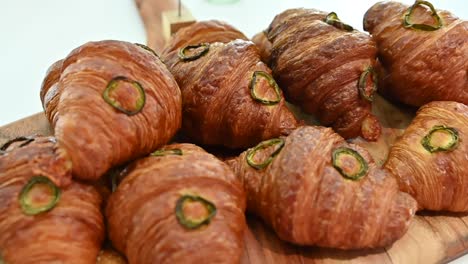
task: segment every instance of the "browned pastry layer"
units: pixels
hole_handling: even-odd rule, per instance
[[[385,167],[396,176],[401,190],[411,194],[418,202],[420,209],[439,210],[462,212],[468,212],[468,139],[468,106],[460,103],[439,101],[430,103],[422,107],[418,112],[416,117],[400,139],[392,146]],[[454,129],[456,134],[456,144],[447,150],[434,151],[427,147],[427,143],[433,146],[445,145],[453,140],[452,135],[445,133],[441,130],[435,131],[431,136],[432,140],[427,142],[427,136],[436,126],[443,126]]]
[[[252,40],[255,44],[259,50],[260,55],[261,59],[264,63],[269,64],[269,59],[271,55],[271,42],[268,40],[266,31],[264,31],[257,33],[252,39]]]
[[[405,233],[415,212],[416,202],[407,194],[399,191],[395,179],[386,171],[378,168],[367,151],[353,144],[349,144],[329,128],[317,127],[300,127],[283,140],[284,145],[281,149],[281,144],[272,145],[263,149],[251,149],[241,154],[237,159],[228,161],[238,176],[243,181],[247,194],[247,207],[250,212],[258,215],[273,228],[281,239],[300,245],[314,245],[344,249],[374,248],[388,246]],[[348,179],[334,165],[338,166],[346,172],[354,170],[359,163],[351,158],[360,155],[363,160],[361,164],[367,164],[360,178]],[[345,152],[332,163],[333,155],[342,148],[347,148]],[[265,164],[264,168],[254,168],[259,164]],[[358,154],[347,155],[353,151]]]
[[[233,40],[240,39],[245,40],[249,40],[244,34],[234,27],[224,22],[216,20],[209,20],[207,21],[200,21],[188,26],[181,29],[174,35],[166,45],[164,50],[163,50],[162,54],[167,54],[173,51],[178,51],[179,49],[188,45],[203,43],[209,43],[218,42],[227,43]]]
[[[103,217],[100,210],[102,200],[97,191],[91,186],[71,181],[71,164],[62,151],[56,146],[55,139],[51,137],[36,137],[33,141],[23,140],[15,142],[6,148],[6,152],[0,156],[0,252],[2,263],[14,264],[51,263],[94,264],[104,237],[104,228]],[[27,214],[22,203],[27,200],[31,204],[41,204],[45,198],[51,195],[46,188],[31,188],[26,200],[22,197],[26,185],[38,176],[45,176],[54,183],[60,190],[58,202],[50,210],[32,215]]]
[[[70,154],[73,164],[73,175],[81,179],[96,180],[111,167],[148,153],[169,141],[181,125],[181,96],[177,84],[163,63],[150,51],[141,46],[125,42],[108,40],[110,41],[89,42],[71,52],[65,59],[54,64],[49,70],[42,87],[41,96],[46,114],[54,128],[58,143]]]
[[[409,6],[396,2],[388,1],[377,3],[368,10],[364,18],[364,29],[369,32],[377,43],[379,59],[385,71],[379,78],[379,89],[386,95],[404,103],[415,106],[420,106],[429,102],[442,100],[455,101],[468,104],[468,78],[467,74],[468,64],[468,21],[459,19],[447,11],[437,10],[437,14],[440,18],[441,28],[436,30],[428,31],[404,26],[404,19],[409,10]],[[418,4],[408,18],[410,23],[436,26],[437,22],[428,6]]]
[[[288,100],[300,106],[304,112],[315,115],[323,125],[330,126],[343,137],[350,138],[361,136],[368,140],[377,140],[381,131],[380,124],[376,117],[371,114],[371,103],[375,86],[373,73],[365,75],[366,71],[371,70],[374,65],[377,50],[375,44],[369,36],[356,30],[348,31],[342,28],[326,23],[327,13],[312,9],[290,9],[276,16],[267,31],[267,36],[271,44],[270,65],[277,81],[284,90]],[[360,84],[361,75],[365,81]]]
[[[109,234],[114,246],[126,255],[130,264],[175,263],[239,263],[243,250],[243,233],[246,226],[244,213],[245,207],[245,196],[242,186],[228,166],[195,145],[187,144],[175,144],[164,147],[157,155],[141,159],[130,165],[125,177],[109,200],[106,213],[109,224]],[[200,200],[187,200],[181,203],[187,196],[196,197]],[[202,223],[197,226],[190,226],[191,221]]]
[[[251,41],[235,40],[226,44],[217,42],[209,44],[210,39],[204,35],[187,35],[185,41],[180,41],[181,35],[185,36],[184,32],[176,34],[165,50],[170,52],[162,55],[165,62],[179,84],[182,92],[183,102],[183,132],[198,143],[208,145],[220,145],[232,148],[243,148],[251,146],[265,139],[287,134],[297,126],[297,121],[286,105],[280,90],[272,78],[269,82],[267,76],[271,77],[271,71],[260,59],[257,48]],[[201,55],[189,60],[183,59],[179,53],[185,48],[186,43],[197,44],[200,42],[207,43],[197,49],[188,51]],[[259,98],[275,102],[269,103],[261,102]],[[253,79],[259,70],[261,72],[253,82]],[[200,49],[204,48],[205,53]]]

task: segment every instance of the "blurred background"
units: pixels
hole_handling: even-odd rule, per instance
[[[40,86],[48,67],[54,62],[66,56],[71,50],[88,41],[108,39],[115,39],[142,43],[146,43],[144,27],[136,6],[134,0],[12,0],[2,1],[0,21],[0,126],[42,111],[39,95]],[[182,0],[183,4],[189,9],[197,20],[218,19],[226,21],[241,30],[249,37],[266,28],[275,15],[286,9],[296,7],[306,7],[337,12],[341,20],[362,31],[362,18],[367,9],[378,1],[372,0],[332,0],[328,1],[310,0]],[[449,10],[464,19],[468,18],[467,2],[459,0],[431,0],[435,7]],[[399,0],[412,5],[413,0]]]

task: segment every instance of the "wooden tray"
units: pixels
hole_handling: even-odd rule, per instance
[[[421,212],[415,217],[406,235],[389,247],[377,250],[346,251],[313,247],[299,247],[280,241],[273,232],[254,216],[248,215],[247,219],[249,227],[245,235],[245,250],[241,264],[286,263],[297,264],[316,263],[440,263],[449,261],[468,252],[468,214],[440,214]],[[374,112],[382,122],[383,128],[383,134],[378,142],[370,143],[358,139],[353,141],[368,149],[377,161],[382,164],[386,158],[389,147],[402,132],[404,128],[408,125],[414,114],[411,110],[407,110],[396,107],[380,97],[376,97]],[[52,131],[43,114],[40,113],[0,128],[0,145],[8,140],[18,136],[34,134],[50,135]],[[306,115],[302,118],[309,119]]]

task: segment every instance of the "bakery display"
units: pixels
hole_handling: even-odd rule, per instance
[[[108,40],[87,43],[75,49],[63,60],[52,65],[48,72],[41,89],[41,97],[45,112],[53,128],[60,147],[64,148],[70,156],[73,164],[73,173],[75,177],[86,180],[96,180],[112,167],[146,154],[163,145],[171,139],[179,128],[181,123],[181,96],[177,83],[159,58],[145,46],[119,41]]]
[[[468,160],[467,156],[468,144],[466,138],[468,134],[468,106],[457,102],[439,101],[430,103],[421,107],[415,118],[399,140],[391,147],[388,159],[385,166],[397,179],[402,190],[412,195],[417,201],[420,209],[451,211],[456,212],[468,212],[468,181],[467,172]]]
[[[12,264],[47,263],[95,263],[103,241],[105,231],[103,217],[100,210],[102,199],[93,186],[71,180],[71,164],[67,156],[57,145],[54,137],[22,137],[6,143],[2,148],[3,153],[0,158],[0,262]]]
[[[364,17],[364,29],[370,33],[377,44],[379,61],[381,65],[379,80],[379,90],[387,96],[395,100],[414,106],[420,106],[433,101],[455,101],[468,104],[468,77],[467,73],[468,65],[468,22],[458,18],[448,11],[438,10],[429,1],[417,1],[411,6],[392,1],[378,2],[368,10]]]
[[[217,42],[209,43],[214,38],[204,31],[196,31],[191,36],[184,33],[192,31],[190,26],[187,30],[176,33],[165,49],[169,53],[163,53],[162,58],[177,81],[182,92],[183,110],[182,128],[184,133],[196,143],[206,145],[215,145],[233,148],[245,148],[254,145],[263,140],[282,135],[286,135],[298,125],[294,116],[286,106],[281,90],[271,75],[271,71],[261,60],[257,49],[252,42],[239,39],[226,43]]]
[[[126,255],[130,264],[161,263],[239,263],[243,250],[243,233],[246,226],[244,212],[246,199],[242,186],[228,166],[200,148],[191,144],[172,144],[154,152],[148,157],[138,160],[129,166],[125,176],[111,196],[106,210],[110,238],[114,246]]]
[[[377,88],[375,72],[374,68],[377,50],[375,43],[367,34],[358,31],[341,21],[335,12],[327,13],[313,9],[289,9],[277,15],[271,23],[266,33],[268,39],[271,43],[271,53],[269,61],[274,76],[279,85],[285,92],[286,99],[299,106],[304,112],[315,115],[322,125],[332,127],[337,133],[346,138],[352,138],[360,136],[369,141],[375,141],[380,137],[381,127],[377,118],[371,113],[371,109],[374,93]]]
[[[328,127],[299,127],[287,137],[267,140],[244,152],[236,159],[228,161],[238,177],[242,180],[247,194],[247,207],[250,212],[259,216],[271,227],[281,239],[300,245],[314,245],[344,249],[358,249],[383,247],[391,244],[405,233],[416,210],[416,201],[407,194],[399,191],[397,183],[390,174],[378,167],[365,149],[348,143]]]

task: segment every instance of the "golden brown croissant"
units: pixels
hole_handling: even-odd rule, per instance
[[[467,74],[468,64],[468,22],[457,18],[447,11],[437,10],[427,1],[416,1],[412,7],[396,2],[388,1],[377,3],[368,10],[364,18],[364,29],[369,32],[377,43],[379,60],[386,73],[379,77],[379,88],[385,94],[404,103],[415,106],[420,106],[429,102],[442,100],[455,101],[468,104],[468,78]]]
[[[371,104],[376,87],[374,69],[375,59],[377,50],[375,44],[368,35],[357,31],[340,21],[335,13],[328,14],[314,9],[290,9],[276,16],[267,31],[267,36],[272,45],[271,50],[270,65],[276,79],[285,92],[286,97],[293,103],[299,105],[304,112],[315,115],[323,126],[332,126],[337,133],[346,138],[361,136],[370,141],[378,140],[381,130],[380,124],[375,116],[371,114]]]
[[[257,33],[252,39],[252,40],[255,44],[259,50],[260,55],[261,59],[264,63],[269,64],[269,59],[271,55],[271,42],[268,40],[266,31],[264,31]]]
[[[460,212],[468,212],[468,139],[468,106],[460,103],[439,101],[427,104],[419,110],[416,117],[400,139],[392,146],[385,167],[396,176],[401,190],[410,194],[417,200],[420,209],[441,210]]]
[[[200,144],[225,146],[231,148],[242,148],[251,146],[265,139],[287,134],[297,126],[296,119],[286,106],[280,89],[271,75],[271,71],[260,59],[257,48],[251,41],[237,40],[225,44],[218,42],[209,44],[211,34],[206,38],[202,35],[184,35],[187,30],[176,34],[165,49],[170,52],[162,55],[165,62],[179,84],[182,92],[183,110],[183,130],[185,134]],[[189,38],[180,41],[181,35]],[[207,34],[202,31],[198,34]]]
[[[109,224],[109,234],[114,246],[126,255],[130,264],[175,263],[239,263],[243,250],[243,233],[246,225],[244,213],[245,207],[245,196],[242,186],[228,166],[197,146],[189,144],[173,144],[155,152],[149,157],[141,159],[130,165],[126,175],[110,198],[106,213]]]
[[[388,173],[377,166],[366,150],[347,142],[329,128],[317,127],[299,127],[286,138],[278,138],[265,141],[241,154],[237,159],[227,161],[243,182],[247,195],[247,207],[249,211],[260,216],[264,221],[272,227],[281,239],[300,245],[314,245],[345,249],[373,248],[387,246],[402,236],[406,231],[415,212],[416,202],[407,194],[399,191],[395,179]]]
[[[95,264],[104,236],[104,221],[100,210],[102,199],[94,187],[79,183],[71,180],[71,163],[65,154],[57,145],[53,137],[25,137],[14,140],[2,148],[3,153],[0,157],[0,251],[2,259],[1,263],[15,264],[46,263],[72,263]]]
[[[169,141],[181,125],[181,95],[177,84],[163,63],[145,46],[118,41],[88,42],[71,52],[65,59],[52,65],[44,81],[41,92],[41,97],[46,115],[54,128],[59,145],[67,151],[73,162],[73,175],[81,179],[96,180],[109,169],[114,166],[148,153]]]
[[[162,54],[167,54],[173,51],[177,51],[181,48],[190,45],[204,43],[211,43],[218,42],[227,43],[236,39],[249,40],[242,32],[230,25],[224,22],[216,20],[209,20],[207,21],[200,21],[190,25],[181,29],[175,34],[172,37],[163,50]]]

